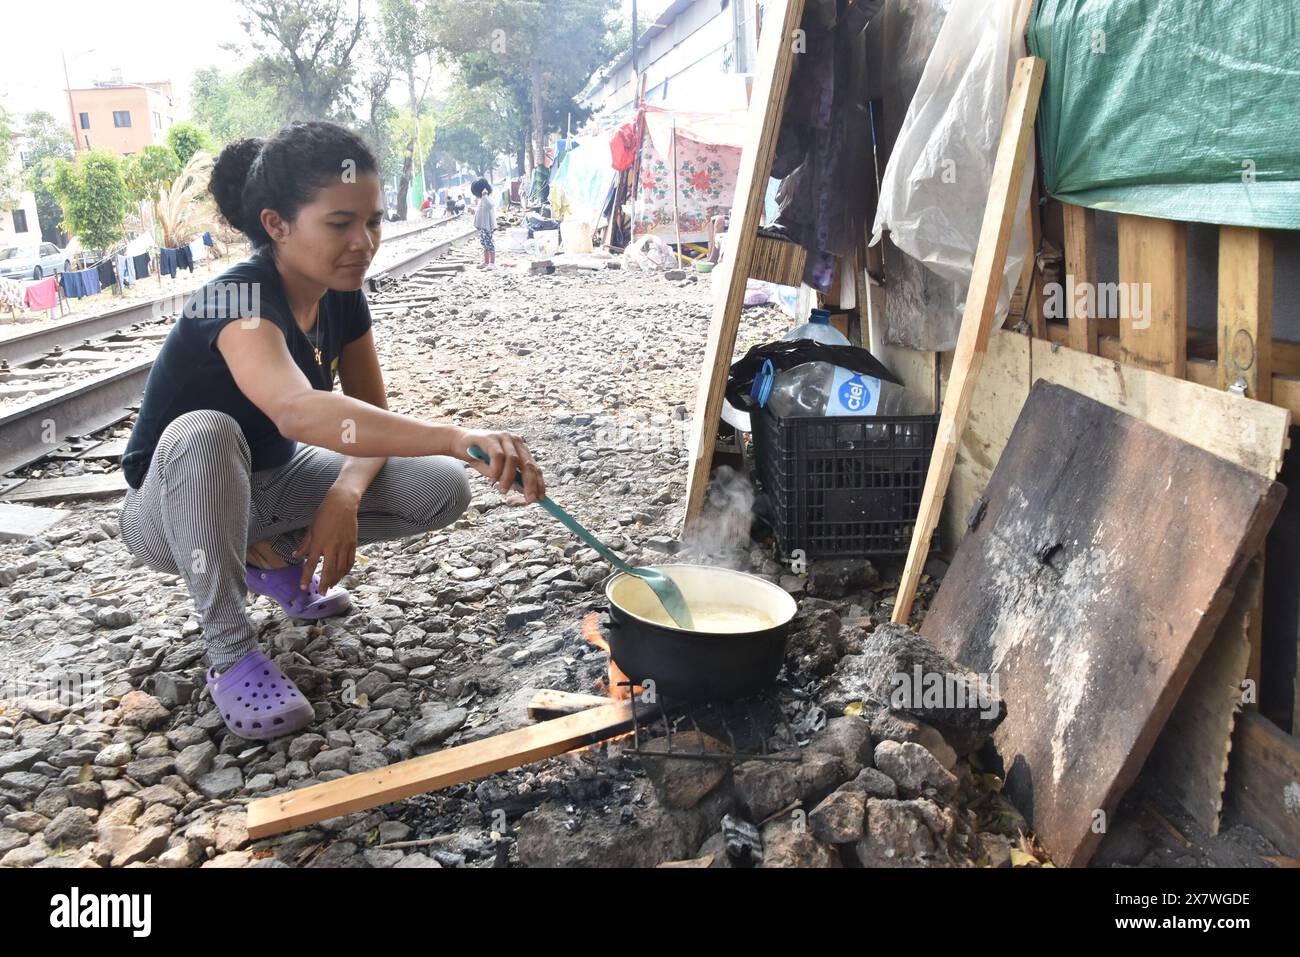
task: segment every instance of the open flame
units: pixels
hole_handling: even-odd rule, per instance
[[[609,662],[604,692],[609,697],[616,700],[625,700],[630,699],[634,690],[639,691],[621,683],[629,680],[614,662],[611,655]],[[609,646],[603,635],[599,624],[600,616],[599,612],[590,612],[581,622],[581,632],[583,639],[609,653]]]

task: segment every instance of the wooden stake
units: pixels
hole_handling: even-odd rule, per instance
[[[805,0],[773,0],[766,7],[755,83],[749,105],[748,125],[743,146],[729,231],[726,257],[718,267],[721,273],[713,284],[715,295],[708,342],[703,360],[695,408],[685,512],[685,531],[688,535],[703,510],[726,383],[763,208],[764,199],[795,56],[794,32],[799,28]]]
[[[1098,318],[1096,312],[1097,267],[1095,249],[1095,214],[1092,209],[1064,203],[1064,252],[1066,277],[1064,291],[1065,305],[1069,329],[1069,345],[1073,349],[1096,355],[1098,350]],[[1093,290],[1093,296],[1075,297],[1075,287]]]
[[[1122,292],[1119,321],[1121,361],[1180,378],[1186,377],[1187,308],[1187,256],[1185,223],[1122,214],[1118,222],[1119,270]]]
[[[972,276],[933,452],[907,561],[897,594],[892,621],[907,624],[933,533],[939,520],[962,433],[966,423],[995,314],[1024,171],[1032,145],[1034,124],[1044,73],[1044,60],[1029,57],[1019,60],[1009,98],[972,271]]]

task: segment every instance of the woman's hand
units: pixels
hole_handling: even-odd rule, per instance
[[[334,486],[325,494],[302,543],[293,554],[305,558],[301,586],[306,591],[317,564],[322,560],[319,591],[323,594],[349,572],[354,563],[358,538],[357,508],[359,499],[353,492]]]
[[[539,502],[546,494],[542,472],[522,439],[512,433],[500,431],[474,430],[461,430],[455,440],[453,453],[496,484],[503,495],[511,489],[517,469],[522,474],[524,498],[530,503]],[[468,450],[472,446],[477,446],[490,457],[490,465],[471,456]]]

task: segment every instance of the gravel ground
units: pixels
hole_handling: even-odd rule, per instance
[[[591,691],[589,678],[546,650],[574,628],[609,569],[539,509],[507,502],[478,477],[471,509],[455,526],[412,540],[367,546],[344,583],[357,601],[353,614],[315,629],[293,624],[261,597],[249,605],[264,648],[277,655],[317,706],[317,721],[308,733],[258,746],[229,735],[204,693],[201,631],[182,581],[142,567],[117,541],[117,501],[70,503],[75,513],[40,540],[0,545],[0,585],[6,591],[0,661],[10,697],[56,675],[80,675],[108,708],[100,715],[29,701],[0,713],[0,864],[149,863],[177,866],[298,861],[279,844],[253,848],[240,836],[243,801],[282,788],[341,776],[473,737],[522,718],[510,667],[535,658],[554,664],[553,688]],[[708,325],[709,288],[692,274],[681,282],[619,269],[531,276],[523,269],[467,270],[429,280],[428,304],[390,309],[375,301],[375,325],[393,409],[470,426],[512,429],[526,438],[545,471],[552,496],[632,561],[662,560],[680,523],[686,459],[685,436]],[[747,310],[740,348],[776,335],[787,323],[770,309]],[[377,811],[398,834],[403,805]],[[603,673],[604,653],[593,652],[586,664]],[[484,680],[485,669],[504,668],[507,680]],[[395,864],[400,860],[385,852],[372,863]],[[437,860],[412,850],[413,865]]]
[[[935,728],[891,713],[860,714],[829,704],[888,615],[898,568],[835,562],[796,579],[754,543],[710,556],[782,583],[801,599],[779,694],[805,744],[799,764],[778,769],[744,764],[724,773],[700,761],[668,774],[624,753],[625,743],[589,749],[255,842],[247,838],[245,804],[259,797],[367,770],[522,726],[535,688],[599,693],[609,658],[582,639],[578,624],[603,603],[598,587],[610,570],[541,510],[507,500],[474,476],[475,496],[462,520],[433,534],[365,547],[344,583],[355,597],[353,613],[312,628],[289,621],[264,597],[249,603],[261,644],[312,699],[318,720],[303,733],[259,745],[230,735],[203,690],[203,636],[182,581],[143,568],[117,541],[117,501],[68,503],[74,513],[39,540],[0,546],[0,866],[416,867],[655,863],[709,854],[726,861],[718,823],[728,800],[758,825],[796,794],[807,802],[809,834],[770,818],[761,830],[769,866],[1034,864],[1039,850],[1019,836],[1026,825],[985,774],[974,772]],[[392,408],[472,427],[507,428],[524,436],[544,468],[551,496],[632,562],[649,564],[677,554],[686,474],[686,437],[708,325],[710,281],[610,269],[529,275],[526,263],[502,251],[502,270],[476,270],[477,244],[461,247],[464,272],[423,276],[371,300]],[[1256,866],[1275,849],[1244,827],[1182,843],[1135,788],[1096,860],[1111,866]],[[783,333],[789,321],[766,306],[745,311],[737,352]],[[31,697],[56,682],[68,700]],[[921,614],[935,585],[925,583],[916,606]]]

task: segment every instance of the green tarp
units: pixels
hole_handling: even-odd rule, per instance
[[[1049,193],[1063,201],[1105,210],[1176,220],[1300,230],[1300,5],[1293,0],[1037,0],[1029,30],[1030,51],[1048,63],[1038,122],[1044,180]]]

